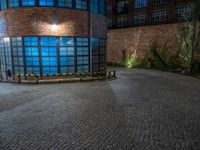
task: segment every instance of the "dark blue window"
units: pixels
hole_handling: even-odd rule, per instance
[[[42,62],[43,70],[43,74],[56,74],[57,72],[57,38],[55,37],[41,37],[41,50]]]
[[[78,38],[76,39],[77,51],[77,72],[89,72],[89,46],[88,48],[89,44],[88,38]]]
[[[72,0],[58,0],[58,6],[61,7],[72,7]]]
[[[38,46],[39,44],[38,37],[24,37],[24,49],[25,57],[26,69],[26,73],[29,74],[39,74],[40,72],[39,65],[40,67],[39,58],[39,51]]]
[[[99,12],[98,8],[99,4],[98,6],[98,0],[90,0],[90,8],[91,12],[98,13]]]
[[[39,5],[42,6],[54,6],[54,0],[39,0]]]
[[[92,65],[93,71],[98,71],[100,67],[100,43],[99,38],[92,38]]]
[[[35,6],[35,0],[23,0],[22,1],[21,0],[22,6]]]
[[[105,9],[106,3],[105,5],[105,0],[100,0],[100,14],[105,15]]]
[[[81,9],[87,10],[88,2],[87,0],[76,0],[76,8]]]
[[[70,37],[60,37],[59,43],[60,49],[59,47],[60,59],[60,72],[63,73],[71,73],[75,72],[75,43],[74,38]]]
[[[5,0],[1,0],[0,2],[1,10],[7,9],[7,1]]]
[[[139,8],[146,7],[148,4],[148,0],[135,0],[134,6],[136,7],[134,8]]]

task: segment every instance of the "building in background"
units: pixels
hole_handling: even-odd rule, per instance
[[[105,0],[1,0],[0,3],[0,68],[0,79],[5,80],[12,80],[16,74],[40,74],[41,76],[45,74],[74,73],[90,72],[105,71],[105,64],[107,29],[107,21],[105,16],[106,4]]]
[[[187,13],[189,13],[189,10],[187,6],[190,0],[108,0],[107,8],[108,28],[109,26],[108,39],[108,55],[107,53],[108,62],[121,63],[124,51],[128,55],[134,55],[134,57],[141,57],[145,53],[144,49],[149,45],[149,43],[155,40],[159,42],[164,42],[168,40],[173,40],[177,29],[177,22],[182,21]]]

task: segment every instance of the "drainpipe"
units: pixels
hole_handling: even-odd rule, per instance
[[[91,7],[91,0],[88,0],[88,5],[89,11],[88,9],[89,13],[89,35],[90,41],[89,39],[90,45],[89,43],[90,47],[90,54],[89,52],[90,56],[90,72],[92,72],[93,71],[92,66],[92,43],[93,31],[92,27],[93,25],[93,21],[92,16],[91,9],[90,5]]]

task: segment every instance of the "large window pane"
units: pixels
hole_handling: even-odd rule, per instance
[[[8,0],[8,6],[11,7],[19,7],[19,0]]]
[[[58,0],[58,6],[63,7],[72,7],[72,0]]]
[[[21,0],[22,6],[35,6],[35,0],[23,0],[22,1]]]
[[[87,10],[87,6],[88,4],[87,0],[76,0],[76,8],[81,9]]]
[[[54,6],[54,0],[39,0],[39,5],[42,6]]]

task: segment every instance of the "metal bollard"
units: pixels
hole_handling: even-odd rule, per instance
[[[113,73],[113,77],[116,78],[116,71],[114,69]]]
[[[34,76],[36,77],[36,84],[40,83],[39,82],[39,77],[38,76]]]
[[[21,82],[21,77],[22,76],[18,75],[18,84],[22,83]]]
[[[59,85],[61,82],[61,75],[59,75],[58,77],[59,81]]]
[[[111,72],[109,70],[108,74],[108,78],[111,79]]]
[[[80,76],[80,79],[82,82],[83,78],[82,73]]]

